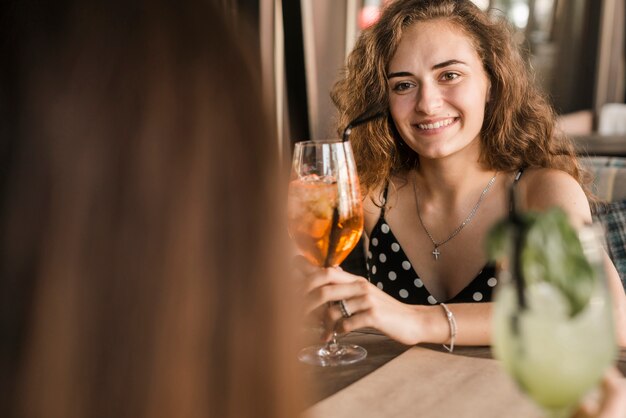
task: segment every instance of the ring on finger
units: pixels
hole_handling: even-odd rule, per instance
[[[348,309],[346,306],[345,300],[340,300],[338,303],[339,307],[343,317],[346,318],[348,318],[352,316],[352,314]]]

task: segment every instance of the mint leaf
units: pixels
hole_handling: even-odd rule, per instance
[[[553,284],[563,295],[568,300],[570,316],[574,316],[585,308],[589,301],[596,278],[594,270],[585,256],[577,232],[570,224],[566,214],[563,210],[556,208],[541,213],[531,212],[520,215],[526,227],[526,231],[521,252],[521,269],[527,286],[543,281]],[[511,255],[512,249],[513,225],[510,220],[505,219],[494,226],[487,236],[487,252],[490,259],[497,262]]]

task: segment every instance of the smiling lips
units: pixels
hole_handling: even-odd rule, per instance
[[[432,123],[420,123],[416,125],[422,130],[432,130],[448,126],[454,122],[456,118],[447,118],[449,119],[445,119]]]

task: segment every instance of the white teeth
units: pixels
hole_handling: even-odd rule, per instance
[[[444,120],[440,121],[430,124],[418,124],[419,129],[428,130],[435,129],[446,126],[450,125],[454,120],[454,118]]]

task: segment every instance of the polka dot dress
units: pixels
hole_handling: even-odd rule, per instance
[[[366,258],[369,280],[379,288],[399,300],[409,304],[432,305],[442,302],[451,303],[478,302],[488,302],[492,301],[493,290],[497,284],[494,265],[487,264],[476,277],[460,292],[451,299],[443,301],[436,300],[428,291],[414,269],[385,220],[383,207],[381,215],[370,236],[370,243]]]

